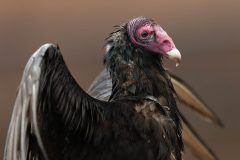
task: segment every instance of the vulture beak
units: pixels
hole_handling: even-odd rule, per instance
[[[178,49],[174,48],[173,49],[167,52],[167,57],[172,60],[175,61],[176,65],[176,67],[178,67],[181,61],[181,55]]]
[[[179,66],[181,59],[181,55],[179,51],[176,47],[171,37],[159,26],[158,25],[155,29],[156,33],[156,37],[157,47],[160,53],[165,57],[171,60],[175,61],[177,67],[178,66]]]

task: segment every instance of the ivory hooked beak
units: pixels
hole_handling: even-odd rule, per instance
[[[176,65],[177,68],[180,64],[181,60],[181,55],[178,49],[174,48],[173,49],[167,52],[167,57],[171,60],[175,61]]]

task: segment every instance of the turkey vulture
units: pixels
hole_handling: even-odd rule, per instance
[[[190,106],[214,122],[220,123],[215,114],[205,106],[202,102],[189,88],[185,83],[165,70],[162,61],[163,57],[173,60],[179,65],[181,57],[172,40],[162,28],[151,19],[138,17],[121,26],[107,38],[104,60],[106,67],[90,88],[88,94],[77,84],[66,66],[58,46],[53,44],[46,44],[40,47],[30,58],[25,68],[18,92],[8,132],[4,156],[4,160],[23,160],[27,159],[46,160],[92,160],[97,159],[116,160],[120,159],[159,160],[181,160],[183,151],[182,130],[183,125],[183,138],[193,150],[210,159],[217,159],[208,147],[202,142],[178,109],[175,99],[178,95],[180,101]],[[181,118],[184,122],[181,126]]]

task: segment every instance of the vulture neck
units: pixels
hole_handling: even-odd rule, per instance
[[[131,45],[125,45],[125,47],[112,46],[108,48],[108,52],[105,56],[104,62],[107,66],[108,70],[110,73],[112,80],[113,87],[112,90],[112,94],[109,100],[114,100],[131,97],[137,97],[139,98],[148,96],[152,96],[156,98],[163,97],[167,100],[169,106],[176,106],[173,94],[175,93],[171,82],[167,72],[164,68],[162,64],[162,57],[154,53],[149,53],[148,51],[144,51]]]

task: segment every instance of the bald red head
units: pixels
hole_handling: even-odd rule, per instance
[[[173,60],[177,63],[177,66],[179,64],[181,59],[181,55],[179,51],[177,49],[171,37],[164,31],[160,25],[156,24],[153,20],[142,17],[138,17],[129,21],[127,25],[128,34],[133,44],[134,44],[142,48],[157,54],[161,54],[163,56]]]

